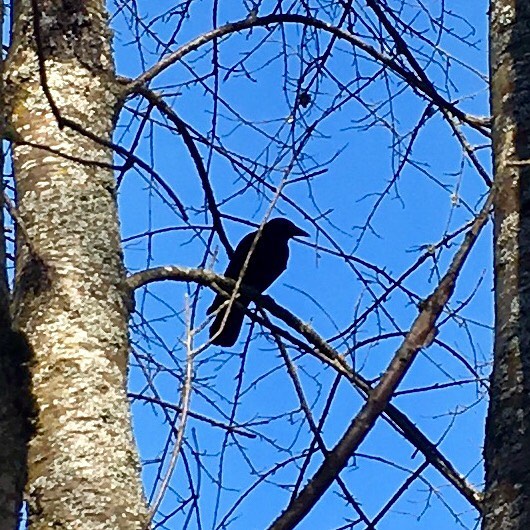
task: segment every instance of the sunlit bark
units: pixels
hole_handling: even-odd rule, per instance
[[[528,529],[530,521],[530,327],[528,318],[530,314],[530,170],[530,9],[528,2],[497,0],[492,2],[490,29],[491,69],[491,101],[493,120],[493,139],[495,178],[497,187],[495,210],[495,266],[496,328],[495,351],[485,449],[486,479],[485,514],[483,526],[485,530],[501,529],[505,530]]]
[[[15,139],[13,160],[17,192],[18,213],[15,300],[13,309],[15,325],[25,336],[35,357],[31,368],[37,418],[29,449],[28,490],[31,528],[142,529],[145,513],[138,461],[132,437],[125,386],[128,343],[127,326],[128,314],[112,167],[112,152],[108,145],[112,131],[117,94],[104,1],[93,0],[84,2],[20,1],[16,9],[15,37],[7,65],[7,91],[11,125]]]

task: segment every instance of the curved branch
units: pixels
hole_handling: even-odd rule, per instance
[[[174,124],[178,132],[181,136],[192,158],[198,173],[203,189],[208,207],[212,216],[212,224],[220,239],[227,253],[229,259],[231,259],[233,254],[233,249],[229,241],[221,221],[221,216],[208,175],[201,156],[189,129],[189,125],[177,115],[169,105],[156,93],[142,86],[138,88],[138,93],[146,99],[149,103],[157,108],[159,112]]]
[[[328,32],[335,37],[346,42],[362,50],[375,60],[390,69],[420,94],[426,97],[438,107],[447,111],[485,136],[489,136],[488,126],[491,120],[470,115],[461,110],[453,103],[447,100],[436,91],[433,85],[418,77],[417,73],[409,70],[400,65],[389,56],[381,52],[350,32],[319,19],[298,14],[272,14],[261,17],[249,17],[243,20],[229,23],[202,34],[168,55],[135,79],[125,83],[124,96],[138,92],[141,86],[145,86],[155,77],[193,51],[214,40],[227,35],[256,27],[266,27],[273,24],[283,24],[292,23],[299,24]]]

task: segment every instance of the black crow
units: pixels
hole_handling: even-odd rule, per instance
[[[227,277],[235,280],[239,278],[250,251],[254,247],[242,276],[242,283],[262,293],[275,281],[286,268],[289,255],[288,240],[296,236],[309,236],[309,234],[298,227],[288,219],[282,218],[276,218],[264,223],[259,239],[255,242],[257,231],[248,234],[239,242],[224,274]],[[227,316],[226,313],[228,308],[219,310],[213,323],[210,328],[210,336],[214,345],[229,347],[235,344],[240,332],[244,316],[244,311],[233,303]],[[226,302],[226,298],[218,294],[208,309],[207,314],[215,312],[222,304]],[[246,297],[240,295],[237,299],[238,303],[246,307],[251,301]]]

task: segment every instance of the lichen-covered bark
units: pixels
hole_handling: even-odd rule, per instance
[[[491,103],[493,119],[493,140],[495,180],[498,187],[495,208],[495,285],[496,309],[494,366],[491,383],[491,397],[487,423],[485,453],[486,483],[483,530],[521,530],[530,528],[530,162],[530,23],[530,3],[526,0],[493,0],[491,4],[490,38],[491,68]]]
[[[128,344],[126,295],[112,170],[104,166],[113,163],[110,149],[67,126],[60,129],[42,85],[30,0],[20,0],[16,6],[15,37],[7,64],[6,85],[11,124],[16,140],[13,155],[20,223],[17,230],[17,258],[13,314],[16,327],[23,333],[33,352],[31,371],[37,418],[29,449],[28,491],[31,528],[104,529],[143,529],[146,509],[141,486],[137,455],[132,437],[125,385]],[[61,116],[74,121],[106,142],[110,139],[117,96],[104,1],[100,0],[39,0],[37,18],[40,22],[39,54],[44,61],[46,85]]]

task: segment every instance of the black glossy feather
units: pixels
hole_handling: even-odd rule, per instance
[[[309,235],[287,219],[277,218],[265,223],[252,252],[242,278],[242,282],[260,292],[265,291],[281,274],[286,269],[289,256],[288,242],[292,237]],[[228,347],[235,343],[239,335],[244,317],[244,311],[233,304],[227,316],[226,309],[220,309],[210,329],[210,335],[213,344]],[[245,235],[237,246],[224,274],[227,277],[236,280],[240,277],[242,269],[256,236],[257,231]],[[218,294],[207,311],[208,315],[219,309],[226,299]],[[241,296],[237,298],[238,303],[246,307],[251,301],[247,298]]]

